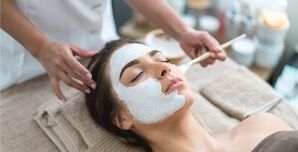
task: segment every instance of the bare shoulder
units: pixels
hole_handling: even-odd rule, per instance
[[[268,113],[257,113],[242,121],[236,126],[228,132],[227,133],[222,135],[223,136],[218,136],[218,139],[222,140],[226,140],[228,143],[226,147],[227,151],[231,151],[235,149],[237,149],[237,151],[245,150],[246,151],[250,151],[260,143],[263,139],[272,134],[281,131],[285,131],[294,130],[282,120],[276,116],[272,114]]]
[[[284,121],[273,114],[269,113],[262,112],[258,113],[257,113],[242,121],[243,125],[245,124],[246,125],[252,129],[266,129],[269,131],[277,131],[288,130],[292,130],[292,128]]]

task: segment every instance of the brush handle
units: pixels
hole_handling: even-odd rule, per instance
[[[186,64],[189,66],[195,63],[200,62],[208,58],[209,58],[210,54],[210,52],[207,52],[202,55],[192,60],[188,63]],[[225,43],[220,46],[220,49],[224,51],[223,49],[227,48],[229,46],[236,41],[238,41],[238,40],[243,38],[246,37],[246,34],[243,34]]]
[[[246,37],[246,34],[243,34],[225,43],[220,46],[221,49],[224,49],[228,47],[233,43],[234,43],[234,42]]]
[[[192,60],[188,63],[187,62],[188,66],[189,66],[195,63],[200,62],[208,58],[209,58],[210,54],[210,52],[207,52],[202,55]]]

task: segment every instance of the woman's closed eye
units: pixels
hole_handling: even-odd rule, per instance
[[[130,82],[131,83],[135,82],[140,79],[143,75],[145,71],[142,71],[140,72],[135,76],[133,78]],[[166,57],[166,59],[159,61],[160,62],[169,63],[169,61]]]
[[[144,71],[139,72],[130,82],[131,82],[131,83],[136,81],[139,80],[144,73]]]

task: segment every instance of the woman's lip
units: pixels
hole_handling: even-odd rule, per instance
[[[175,90],[182,84],[182,80],[179,78],[173,78],[170,82],[169,86],[167,87],[166,92],[169,93]]]

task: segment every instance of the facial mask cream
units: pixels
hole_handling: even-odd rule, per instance
[[[167,95],[164,94],[161,89],[161,83],[156,79],[150,78],[136,85],[131,87],[127,87],[123,85],[120,81],[120,74],[123,67],[129,62],[140,57],[142,57],[152,50],[148,47],[141,44],[134,43],[132,44],[127,44],[123,46],[114,52],[111,58],[110,63],[110,75],[113,88],[118,96],[119,99],[124,102],[130,112],[136,121],[146,124],[150,124],[155,123],[168,117],[183,107],[185,100],[184,96],[180,95],[175,91]]]

